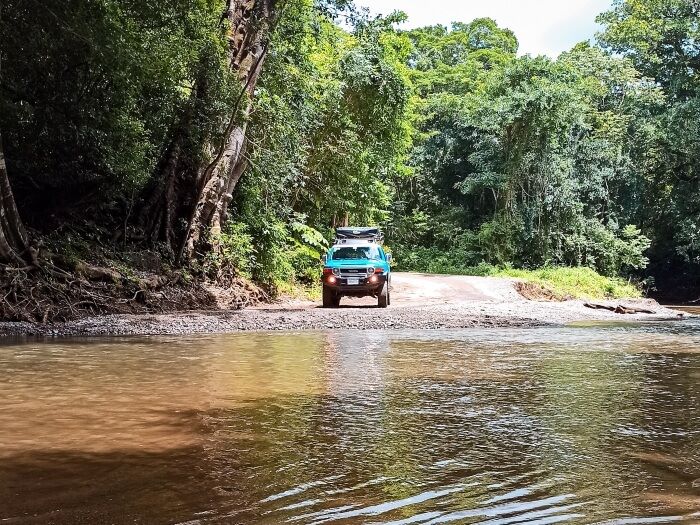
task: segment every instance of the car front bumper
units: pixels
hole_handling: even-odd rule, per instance
[[[324,286],[329,288],[344,295],[375,295],[379,293],[388,279],[388,275],[384,274],[373,274],[377,278],[376,282],[371,282],[371,276],[367,277],[358,278],[358,284],[349,284],[350,278],[332,276],[336,281],[329,280],[329,276],[325,276],[322,281]]]

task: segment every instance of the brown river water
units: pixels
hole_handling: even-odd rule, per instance
[[[211,524],[515,524],[631,524],[700,523],[700,321],[638,325],[585,325],[563,328],[467,330],[463,331],[273,333],[195,336],[0,341],[0,524]]]

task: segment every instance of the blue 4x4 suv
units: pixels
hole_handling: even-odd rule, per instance
[[[323,281],[323,307],[338,307],[342,296],[359,297],[371,296],[377,298],[379,308],[385,308],[390,305],[390,299],[391,255],[386,254],[380,243],[382,239],[381,232],[375,228],[338,228],[335,242],[324,258]]]

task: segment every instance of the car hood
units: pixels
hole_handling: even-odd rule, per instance
[[[380,267],[385,267],[386,263],[384,261],[378,260],[363,259],[359,260],[354,259],[350,260],[328,260],[325,266],[331,268],[338,268],[342,267],[355,268],[365,268],[369,266]]]

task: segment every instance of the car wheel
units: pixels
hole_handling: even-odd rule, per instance
[[[323,308],[329,308],[337,306],[336,303],[336,295],[332,289],[324,286],[322,296]]]
[[[386,308],[389,304],[389,289],[388,282],[385,282],[378,296],[378,306],[381,308]]]

